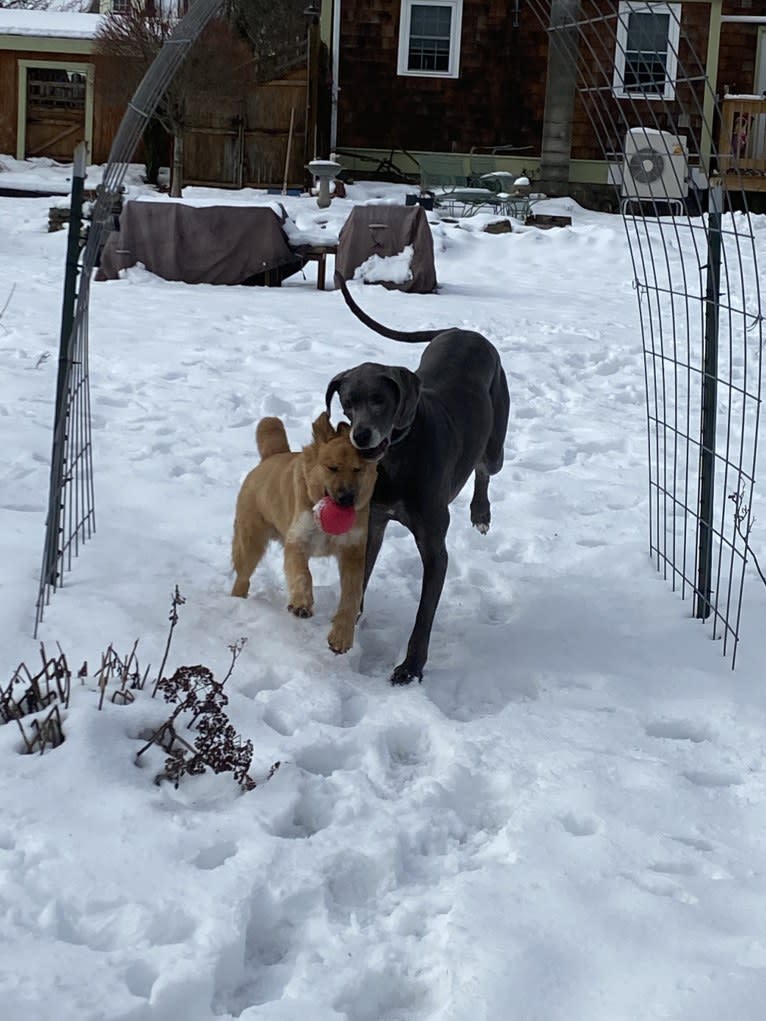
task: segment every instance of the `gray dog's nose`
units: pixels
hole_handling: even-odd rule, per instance
[[[372,432],[370,428],[366,427],[359,427],[353,431],[353,440],[355,445],[360,449],[365,449],[371,445]]]

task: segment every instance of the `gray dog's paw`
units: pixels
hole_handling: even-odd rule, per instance
[[[485,535],[489,532],[490,526],[488,522],[474,522],[474,527],[478,530],[480,534]]]
[[[418,671],[414,671],[409,668],[405,662],[397,666],[394,670],[390,678],[390,684],[398,686],[407,685],[411,683],[415,680],[422,682],[422,669]]]

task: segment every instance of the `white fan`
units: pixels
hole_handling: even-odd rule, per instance
[[[625,138],[622,189],[623,200],[666,201],[679,205],[686,196],[688,189],[688,158],[685,139],[662,130],[642,127],[629,129]]]

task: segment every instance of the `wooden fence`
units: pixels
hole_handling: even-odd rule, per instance
[[[184,143],[184,180],[190,184],[212,184],[235,187],[281,187],[286,180],[289,187],[303,187],[306,179],[305,165],[313,155],[313,136],[309,82],[306,66],[288,75],[257,87],[244,99],[210,105],[201,97],[194,104],[196,125],[186,132]]]

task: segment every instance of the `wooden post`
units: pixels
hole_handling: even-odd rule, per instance
[[[173,136],[172,164],[171,177],[170,196],[176,198],[182,197],[183,178],[184,150],[184,142],[183,133],[180,129]]]
[[[237,153],[236,162],[236,186],[241,189],[244,183],[244,174],[246,154],[245,145],[245,116],[244,112],[237,115],[236,122],[237,132],[236,149]]]
[[[294,105],[291,109],[291,112],[286,153],[283,184],[282,194],[286,196],[287,190],[288,179],[294,124],[295,110]]]

